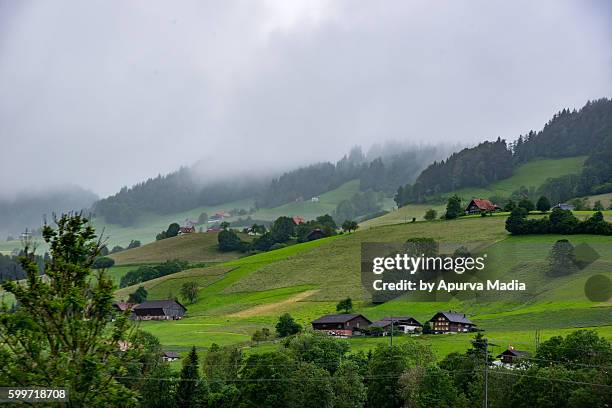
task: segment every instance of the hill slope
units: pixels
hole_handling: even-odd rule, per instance
[[[263,326],[272,328],[280,313],[289,312],[304,326],[309,326],[309,322],[323,314],[335,312],[335,305],[339,299],[349,296],[355,301],[356,311],[374,319],[391,315],[412,315],[424,322],[436,311],[452,309],[465,312],[491,335],[520,339],[528,338],[534,329],[541,329],[552,335],[574,327],[601,326],[610,325],[609,316],[612,310],[610,302],[595,304],[585,298],[583,291],[585,279],[596,273],[609,274],[612,269],[612,237],[574,236],[567,237],[575,244],[588,241],[602,257],[580,273],[562,278],[550,278],[545,274],[546,258],[553,243],[562,236],[549,235],[540,237],[509,237],[504,229],[505,217],[479,217],[445,221],[424,222],[376,227],[350,234],[297,245],[228,262],[219,266],[194,271],[191,278],[198,280],[200,288],[198,303],[188,306],[188,318],[175,322],[143,322],[141,326],[159,337],[164,345],[180,350],[192,344],[207,347],[213,342],[228,344],[245,342],[254,330]],[[360,248],[362,242],[404,242],[408,237],[431,236],[447,247],[464,245],[472,249],[479,248],[491,255],[493,272],[502,279],[520,278],[529,284],[530,290],[526,294],[440,299],[436,302],[417,302],[404,297],[381,305],[372,305],[360,283]],[[423,336],[423,340],[439,344],[439,350],[446,352],[467,347],[470,337]],[[164,297],[175,290],[185,276],[169,276],[158,279],[151,288],[155,296]],[[366,348],[385,339],[353,340]],[[602,329],[609,337],[612,332]]]

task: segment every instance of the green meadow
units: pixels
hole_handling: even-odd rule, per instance
[[[491,338],[506,342],[523,342],[528,350],[538,329],[542,339],[583,327],[594,327],[604,336],[612,338],[610,319],[612,310],[610,302],[593,303],[584,295],[584,283],[593,274],[611,275],[612,268],[612,237],[576,235],[572,236],[549,235],[520,237],[509,236],[504,229],[505,216],[491,217],[471,217],[448,221],[436,221],[378,226],[360,230],[356,232],[296,245],[273,251],[232,260],[207,267],[188,270],[144,283],[152,299],[177,295],[183,282],[194,281],[200,286],[198,302],[187,306],[189,314],[181,321],[141,322],[140,327],[159,337],[165,348],[182,351],[193,345],[204,349],[215,343],[222,345],[239,344],[254,353],[277,345],[272,343],[255,346],[250,343],[252,333],[263,326],[273,330],[279,315],[288,311],[303,327],[309,327],[311,321],[325,314],[334,313],[337,301],[349,295],[354,301],[355,311],[373,320],[388,316],[411,315],[423,323],[439,310],[452,310],[464,312]],[[438,297],[435,302],[428,302],[406,295],[383,304],[373,304],[361,284],[360,269],[360,250],[362,242],[402,242],[411,237],[431,237],[439,241],[442,251],[462,245],[477,253],[487,253],[489,259],[486,271],[488,278],[504,280],[518,279],[528,284],[525,293],[465,293]],[[548,276],[546,260],[553,242],[565,237],[575,245],[588,242],[601,256],[586,268],[570,275],[559,277]],[[419,341],[429,342],[439,356],[468,348],[471,335],[454,335],[420,336]],[[389,340],[389,338],[350,338],[352,350],[364,350]],[[124,298],[135,286],[117,292],[117,298]]]

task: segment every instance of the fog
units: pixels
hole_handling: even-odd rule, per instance
[[[539,129],[557,109],[580,107],[588,100],[612,95],[612,14],[606,1],[385,1],[180,1],[0,1],[0,194],[7,196],[17,191],[73,183],[105,196],[132,184],[197,162],[203,180],[242,174],[265,174],[317,161],[338,159],[354,145],[370,146],[388,140],[416,144],[473,144],[484,139],[515,138],[531,129]]]

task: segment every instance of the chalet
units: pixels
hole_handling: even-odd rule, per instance
[[[213,223],[218,221],[222,221],[223,219],[231,216],[230,214],[224,211],[220,211],[209,217],[209,223]]]
[[[319,202],[319,197],[317,196],[315,196],[311,198],[311,202]]]
[[[331,314],[322,317],[311,322],[314,330],[323,331],[330,335],[337,336],[352,336],[354,331],[358,332],[362,329],[368,328],[372,322],[360,314]]]
[[[167,362],[171,362],[179,360],[179,354],[176,352],[168,351],[164,351],[162,354],[162,360]]]
[[[552,209],[556,209],[556,208],[564,210],[573,211],[575,208],[575,206],[565,203],[558,203],[558,204],[552,207]]]
[[[412,333],[416,331],[420,331],[422,328],[422,324],[412,317],[407,316],[403,317],[386,317],[371,324],[371,327],[381,327],[385,334],[391,330],[391,323],[393,322],[394,326],[394,330],[405,333]]]
[[[452,333],[473,331],[476,325],[467,318],[465,314],[448,311],[449,312],[438,312],[428,321],[431,325],[432,331],[435,333]]]
[[[318,228],[316,228],[312,230],[307,236],[308,241],[311,241],[319,239],[324,237],[325,236],[324,232],[320,229]]]
[[[294,216],[293,215],[292,220],[296,226],[301,224],[305,223],[305,219],[303,217],[299,216]]]
[[[187,226],[183,227],[180,227],[179,232],[179,234],[184,234],[195,233],[196,231],[195,226]]]
[[[483,199],[472,199],[466,208],[465,212],[469,214],[477,214],[483,212],[494,212],[502,209],[498,205],[494,204],[489,200]]]
[[[529,353],[525,351],[516,350],[513,346],[509,346],[508,349],[496,356],[504,363],[507,364],[512,364],[516,362],[521,359],[528,357]]]
[[[184,315],[187,309],[182,304],[175,300],[153,300],[151,301],[146,301],[136,306],[133,310],[135,320],[180,320]]]

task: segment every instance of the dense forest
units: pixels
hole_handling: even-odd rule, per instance
[[[493,143],[487,142],[452,155],[447,160],[431,165],[423,171],[414,184],[401,185],[396,194],[396,201],[400,207],[410,202],[418,202],[441,193],[465,187],[484,186],[494,181],[511,176],[513,167],[537,158],[558,158],[588,155],[582,173],[578,175],[566,175],[547,180],[534,194],[545,195],[555,202],[563,201],[573,197],[612,192],[612,100],[606,98],[588,102],[581,110],[562,109],[538,132],[531,131],[508,146],[500,139]]]
[[[495,181],[510,177],[513,171],[513,159],[511,150],[507,146],[506,141],[499,138],[494,142],[484,142],[473,148],[467,148],[453,154],[447,159],[439,162],[435,162],[429,166],[419,175],[414,184],[399,187],[396,197],[396,201],[400,206],[412,201],[421,201],[427,197],[469,186],[485,186]]]
[[[0,232],[3,236],[2,239],[10,235],[15,236],[23,231],[27,228],[31,230],[37,230],[43,223],[43,216],[46,215],[50,218],[53,213],[60,213],[68,211],[87,209],[99,198],[94,193],[75,186],[64,186],[45,191],[20,194],[12,198],[0,198]]]
[[[127,226],[133,224],[143,212],[151,212],[161,214],[168,214],[188,210],[199,206],[214,205],[243,199],[252,196],[264,186],[254,180],[232,180],[220,181],[208,184],[202,184],[196,180],[189,167],[183,167],[177,171],[164,176],[149,179],[130,188],[124,187],[116,194],[95,203],[94,208],[95,214],[104,218],[107,222]]]
[[[95,215],[102,217],[108,222],[125,226],[131,225],[145,212],[168,214],[192,209],[200,206],[215,205],[252,197],[256,197],[256,208],[270,208],[290,202],[308,199],[334,189],[351,180],[359,179],[362,191],[371,190],[391,195],[399,184],[407,180],[412,181],[427,164],[446,155],[452,147],[433,146],[420,147],[390,146],[377,146],[365,155],[360,147],[355,147],[346,155],[336,163],[326,162],[319,163],[289,171],[267,182],[254,179],[234,178],[207,184],[197,181],[191,168],[184,167],[175,172],[147,180],[130,188],[124,187],[117,193],[94,204]]]

